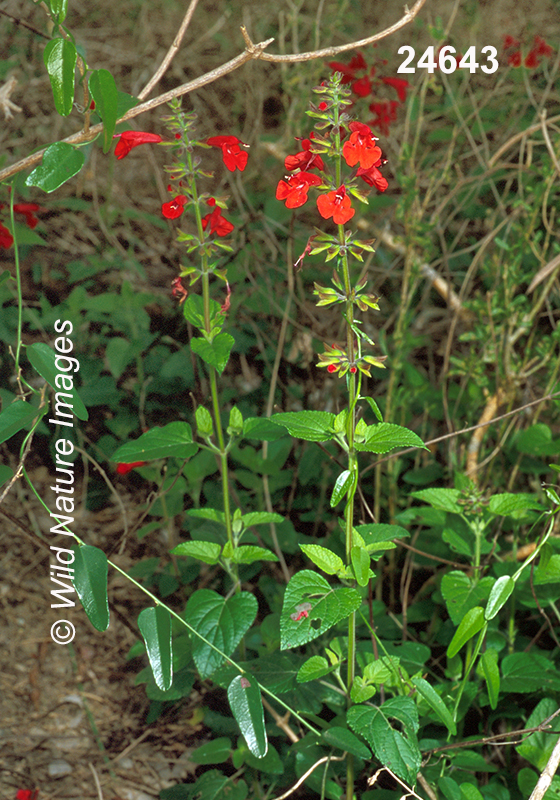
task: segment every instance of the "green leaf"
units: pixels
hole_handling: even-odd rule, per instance
[[[368,761],[371,760],[371,752],[365,744],[348,729],[337,726],[333,726],[322,732],[321,738],[332,747],[349,753],[357,757]]]
[[[390,423],[380,423],[373,425],[368,425],[366,430],[365,441],[360,443],[355,442],[355,450],[371,452],[378,454],[384,454],[397,447],[419,447],[427,449],[421,439],[415,433],[404,427]]]
[[[502,692],[517,692],[521,693],[532,692],[560,692],[560,678],[556,667],[549,657],[536,653],[517,652],[505,656],[501,662]]]
[[[447,655],[449,659],[457,654],[463,646],[485,626],[484,609],[480,607],[470,608],[461,621],[447,649]]]
[[[543,585],[551,583],[556,583],[560,584],[560,554],[551,555],[548,547],[545,545],[541,548],[540,555],[540,562],[534,572],[534,585]]]
[[[43,343],[35,343],[26,348],[27,357],[34,368],[55,391],[55,408],[57,404],[58,392],[64,395],[73,413],[82,421],[88,421],[88,411],[79,396],[75,387],[68,391],[64,388],[57,388],[57,376],[62,375],[73,382],[72,375],[72,366],[70,372],[61,371],[57,366],[57,360],[62,358],[64,367],[66,364],[67,356],[54,352],[49,346]]]
[[[442,777],[438,779],[438,786],[445,800],[463,800],[459,786],[454,779],[447,777]]]
[[[354,575],[359,586],[366,586],[370,578],[370,556],[368,551],[364,547],[354,546],[351,550],[351,558]]]
[[[244,527],[247,528],[255,525],[264,524],[280,524],[284,521],[284,517],[279,514],[271,512],[250,512],[241,516],[241,520]]]
[[[462,797],[462,800],[484,800],[484,797],[475,785],[471,783],[465,782],[460,784],[460,788]]]
[[[269,419],[276,424],[285,427],[293,438],[299,438],[308,441],[322,442],[334,438],[334,424],[335,416],[333,413],[322,411],[301,411],[299,412],[288,412],[275,414]]]
[[[247,592],[242,592],[226,599],[210,589],[199,589],[188,600],[184,615],[186,620],[194,629],[206,639],[208,644],[197,637],[192,637],[193,655],[201,678],[209,677],[224,662],[224,658],[211,645],[219,649],[226,656],[230,656],[253,623],[257,613],[258,605],[256,598]]]
[[[302,570],[292,577],[285,591],[280,625],[282,650],[299,646],[313,640],[342,620],[350,616],[361,604],[361,597],[357,591],[349,588],[331,587],[324,577],[309,570]],[[307,617],[296,620],[292,619],[292,615],[297,614],[297,606],[303,603],[312,605]]]
[[[535,767],[540,773],[544,770],[551,756],[555,745],[558,740],[558,733],[560,729],[560,720],[556,718],[549,723],[549,731],[536,731],[527,737],[516,748],[519,755]],[[529,729],[538,727],[558,710],[558,703],[552,698],[543,698],[533,710],[524,727]]]
[[[331,665],[323,656],[316,655],[307,659],[300,668],[297,674],[297,679],[298,683],[304,683],[321,678],[333,671],[336,667],[336,665]]]
[[[217,564],[221,553],[221,547],[218,543],[203,541],[190,541],[183,542],[176,546],[171,552],[172,554],[192,557],[211,565]]]
[[[43,56],[51,84],[56,110],[62,116],[68,116],[73,109],[75,72],[77,57],[77,52],[73,43],[67,39],[55,38],[47,43],[44,50]]]
[[[164,789],[159,794],[160,800],[207,800],[246,800],[248,792],[247,784],[242,780],[237,779],[236,782],[216,770],[211,770],[206,772],[194,783],[185,784]],[[182,791],[186,785],[186,791]],[[181,791],[180,795],[177,790]]]
[[[536,500],[534,495],[521,493],[517,494],[509,493],[495,494],[489,499],[488,508],[493,514],[503,516],[514,516],[516,512],[528,510],[537,510],[541,511],[545,510],[543,505]]]
[[[495,582],[494,578],[487,576],[476,582],[462,572],[455,570],[444,575],[441,585],[441,591],[446,603],[448,612],[454,624],[458,625],[469,610],[487,599]]]
[[[189,509],[187,512],[188,516],[215,521],[225,526],[225,513],[216,509],[208,508],[204,508],[202,509]]]
[[[79,172],[84,165],[85,157],[82,151],[64,142],[59,142],[47,147],[43,155],[42,162],[31,172],[25,181],[26,186],[35,186],[48,193],[53,192]]]
[[[248,675],[242,676],[238,675],[233,679],[228,688],[228,699],[233,714],[239,726],[251,753],[258,758],[262,758],[267,754],[268,744],[264,722],[264,714],[259,686],[255,678]]]
[[[104,69],[100,69],[92,72],[89,79],[89,88],[95,103],[95,109],[103,121],[104,129],[104,139],[103,152],[107,153],[111,147],[117,119],[118,109],[118,93],[115,81],[110,72]]]
[[[435,488],[431,488],[413,492],[411,496],[417,499],[419,499],[437,509],[452,513],[462,513],[463,509],[458,503],[461,493],[458,489]]]
[[[365,400],[368,404],[379,422],[383,422],[383,417],[381,412],[375,400],[368,396],[362,396],[358,399]]]
[[[50,9],[53,16],[55,20],[58,24],[62,24],[67,14],[68,4],[68,0],[50,0]]]
[[[93,626],[100,631],[105,631],[109,624],[109,611],[107,591],[107,578],[108,572],[107,559],[104,552],[93,546],[85,545],[73,548],[75,559],[73,565],[74,573],[73,584],[88,617]]]
[[[155,682],[159,688],[165,691],[171,687],[173,677],[172,654],[171,618],[168,609],[158,604],[158,606],[144,609],[138,617],[139,628],[146,645],[147,652]]]
[[[331,498],[330,503],[331,508],[336,506],[344,496],[345,496],[352,485],[353,481],[353,473],[348,470],[344,470],[337,478],[335,484]]]
[[[330,575],[334,575],[344,570],[344,563],[338,555],[328,549],[318,545],[300,545],[300,548],[310,560],[324,572]]]
[[[269,561],[278,561],[278,558],[275,553],[267,549],[252,545],[243,545],[235,548],[231,559],[234,563],[243,564],[250,564],[260,560]]]
[[[189,755],[189,760],[196,764],[207,765],[227,762],[230,757],[232,748],[231,739],[224,737],[219,737],[193,750]]]
[[[515,582],[510,576],[504,575],[497,579],[491,589],[485,613],[486,620],[490,620],[494,618],[507,601],[515,588]]]
[[[272,422],[267,418],[245,418],[243,425],[243,437],[249,439],[255,439],[261,441],[275,441],[284,437],[286,434],[285,430]]]
[[[0,443],[9,439],[39,416],[42,416],[48,412],[48,405],[40,411],[38,408],[23,400],[17,400],[9,405],[0,412]]]
[[[12,469],[6,465],[0,465],[0,486],[12,479],[14,473]],[[1,413],[0,416],[1,418]]]
[[[394,701],[388,701],[379,708],[363,706],[352,706],[347,713],[347,719],[350,726],[354,731],[364,737],[383,766],[387,766],[401,779],[414,786],[421,763],[421,755],[416,738],[414,726],[410,724],[410,719],[416,718],[416,731],[418,726],[416,706],[410,698],[394,698]],[[391,726],[389,720],[392,716],[402,721],[405,714],[409,717],[409,724],[405,724],[405,730],[403,734]],[[409,710],[404,707],[408,704],[412,705]]]
[[[124,444],[113,454],[112,460],[121,463],[132,463],[138,461],[148,461],[161,458],[174,457],[182,459],[189,458],[197,452],[198,446],[192,439],[192,430],[188,423],[179,421],[169,423],[163,427],[156,427],[141,435],[138,439]]]
[[[486,683],[490,705],[493,710],[496,708],[499,699],[500,681],[500,675],[498,665],[498,655],[496,650],[492,649],[488,649],[482,654],[480,662],[482,670]]]
[[[457,732],[455,723],[450,712],[440,696],[430,684],[424,678],[413,677],[412,681],[419,693],[425,700],[435,713],[446,726],[450,734],[455,735]]]
[[[198,355],[201,359],[215,368],[220,375],[221,375],[229,359],[229,356],[235,341],[231,335],[225,332],[216,335],[211,343],[204,338],[192,338],[190,342],[191,350]]]

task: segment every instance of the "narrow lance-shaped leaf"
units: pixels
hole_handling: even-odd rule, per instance
[[[173,674],[172,669],[172,651],[171,618],[169,612],[164,606],[158,606],[144,609],[140,614],[138,620],[139,628],[146,644],[147,651],[155,682],[159,688],[165,691],[171,687]]]
[[[106,554],[96,547],[86,545],[73,548],[75,556],[73,565],[74,575],[73,583],[86,613],[93,626],[100,631],[105,631],[109,624],[109,611],[107,591],[107,582],[108,568]]]
[[[239,726],[251,753],[258,758],[262,758],[267,754],[268,744],[264,722],[264,714],[259,686],[255,678],[251,676],[238,676],[233,679],[228,688],[228,699],[233,714]]]

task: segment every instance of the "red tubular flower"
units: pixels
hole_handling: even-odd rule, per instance
[[[234,229],[234,225],[222,216],[222,209],[219,207],[215,207],[214,211],[208,214],[201,220],[204,231],[210,223],[210,232],[213,233],[220,237],[225,237]]]
[[[237,137],[229,135],[222,135],[208,138],[206,144],[221,148],[223,161],[228,170],[233,172],[237,167],[241,172],[245,169],[248,159],[248,154],[244,151],[240,149],[239,145],[243,144]]]
[[[378,168],[380,166],[385,162],[381,159],[368,169],[359,168],[357,172],[357,176],[361,177],[368,185],[373,186],[379,190],[377,191],[384,192],[388,187],[388,181],[381,173]]]
[[[368,125],[355,121],[350,123],[349,128],[352,132],[349,139],[343,146],[343,156],[349,166],[353,166],[359,163],[360,167],[367,169],[380,159],[382,154],[381,150],[376,144],[376,139]]]
[[[537,55],[545,57],[551,57],[554,53],[553,48],[549,45],[546,42],[542,37],[536,35],[534,38],[534,42],[533,49]]]
[[[39,205],[34,203],[18,203],[14,205],[14,212],[25,215],[26,220],[26,224],[29,228],[34,229],[38,223],[38,219],[35,215],[34,212],[41,210]]]
[[[360,97],[365,97],[371,93],[372,89],[371,82],[367,76],[365,76],[357,80],[352,83],[352,89],[354,93]]]
[[[145,143],[159,143],[164,140],[160,135],[147,132],[130,130],[115,135],[113,138],[119,139],[115,148],[115,154],[118,160],[124,158],[133,148]]]
[[[183,285],[180,277],[175,277],[172,282],[172,296],[179,299],[180,305],[184,302],[188,295],[187,291]]]
[[[525,67],[532,69],[538,67],[540,63],[540,59],[538,57],[537,53],[533,47],[530,51],[525,58],[524,63]]]
[[[39,789],[31,790],[27,790],[19,789],[16,794],[16,800],[38,800],[39,794]]]
[[[503,46],[505,50],[511,47],[520,47],[520,41],[508,34],[503,36]]]
[[[507,64],[513,67],[517,67],[521,66],[522,61],[521,50],[517,50],[508,56]]]
[[[8,249],[12,246],[13,242],[13,237],[9,230],[4,226],[0,222],[0,247]]]
[[[144,466],[147,462],[143,461],[128,463],[120,463],[117,465],[116,472],[121,475],[126,475],[134,469],[138,467]]]
[[[318,197],[317,202],[318,210],[322,217],[326,219],[332,217],[335,224],[344,224],[355,215],[355,211],[351,206],[350,198],[346,193],[345,185],[341,185],[336,191],[334,190]]]
[[[310,139],[305,139],[301,140],[303,150],[294,155],[288,155],[285,160],[285,167],[289,172],[298,169],[304,172],[309,169],[325,170],[325,165],[320,156],[311,152],[312,138],[314,134],[310,134]]]
[[[396,120],[396,110],[399,105],[399,101],[389,101],[391,102],[372,103],[368,108],[377,115],[371,122],[371,125],[379,129],[383,135],[387,135],[389,132],[389,125]]]
[[[396,90],[400,101],[403,102],[406,100],[406,91],[409,85],[410,85],[408,81],[399,78],[385,77],[381,77],[381,79],[385,84],[390,86]]]
[[[162,205],[162,213],[165,218],[170,219],[175,219],[181,216],[188,198],[183,195],[179,195]]]
[[[314,174],[303,171],[288,177],[287,181],[281,180],[278,184],[276,192],[276,198],[280,200],[284,200],[286,207],[291,209],[302,206],[308,199],[308,191],[310,186],[321,185],[321,179]]]

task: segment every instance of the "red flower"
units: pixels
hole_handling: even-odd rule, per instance
[[[391,102],[372,103],[368,108],[377,115],[371,122],[371,125],[378,128],[382,134],[387,135],[389,132],[389,123],[396,121],[396,110],[399,105],[399,101],[389,101]]]
[[[361,177],[368,185],[373,186],[379,190],[377,191],[384,192],[388,187],[388,181],[381,173],[378,168],[384,161],[380,159],[378,162],[367,169],[359,168],[357,172],[357,176]]]
[[[115,148],[115,154],[118,159],[122,159],[135,147],[145,143],[158,143],[164,141],[160,135],[147,132],[130,130],[115,135],[113,138],[119,139]]]
[[[234,225],[222,216],[222,209],[219,207],[215,207],[214,211],[208,214],[201,220],[204,231],[210,223],[210,233],[216,233],[217,236],[222,237],[226,236],[234,229]]]
[[[346,193],[345,185],[341,185],[336,191],[334,190],[318,197],[317,202],[318,210],[322,217],[326,219],[332,217],[335,224],[344,224],[355,215],[355,211],[351,206],[350,198]]]
[[[121,475],[126,475],[134,469],[138,467],[144,466],[147,462],[143,461],[128,463],[120,463],[117,465],[116,472]]]
[[[381,80],[386,84],[390,86],[396,90],[400,101],[403,102],[406,100],[406,91],[408,86],[410,85],[409,82],[403,79],[388,77],[382,77]]]
[[[288,177],[287,181],[281,180],[278,184],[276,192],[276,198],[280,200],[285,200],[286,207],[291,209],[302,206],[308,199],[308,191],[310,186],[321,185],[321,179],[314,174],[303,171]]]
[[[349,140],[343,145],[343,155],[348,165],[353,166],[359,163],[359,166],[367,169],[380,159],[382,152],[380,148],[376,145],[376,138],[369,127],[362,123],[356,121],[350,123],[349,128],[352,132]]]
[[[41,210],[39,205],[34,203],[18,203],[14,205],[14,212],[25,215],[27,226],[32,229],[36,227],[38,220],[34,213]]]
[[[537,55],[535,49],[531,49],[531,50],[527,55],[524,61],[524,65],[528,68],[533,69],[539,66],[540,60]]]
[[[181,216],[188,198],[183,195],[179,195],[162,205],[162,213],[165,218],[170,219],[175,219]]]
[[[0,247],[7,249],[11,247],[13,243],[13,237],[9,230],[4,226],[0,222]]]
[[[303,150],[294,155],[288,155],[285,160],[285,167],[289,172],[298,169],[303,172],[309,169],[315,168],[319,170],[324,170],[325,166],[323,161],[320,156],[311,152],[311,149],[313,132],[310,139],[301,139]]]
[[[27,790],[19,789],[16,794],[16,800],[37,800],[39,793],[39,789],[31,790]]]
[[[241,172],[245,169],[248,159],[248,154],[244,151],[240,149],[239,144],[243,144],[237,137],[228,135],[222,135],[209,138],[206,143],[211,146],[220,147],[222,150],[222,156],[224,163],[228,170],[233,172],[237,167]]]
[[[324,111],[327,110],[328,106],[328,103],[325,101],[323,101],[318,104],[318,108],[320,111]]]
[[[534,42],[533,49],[536,53],[538,55],[545,57],[551,57],[554,52],[553,48],[545,42],[546,41],[541,37],[537,35],[534,38]]]
[[[519,47],[520,41],[508,34],[503,36],[503,46],[505,50],[511,47]]]
[[[372,90],[372,86],[369,77],[365,76],[355,81],[352,85],[352,89],[354,93],[360,97],[365,97],[370,94]]]
[[[521,66],[522,59],[520,50],[517,50],[508,56],[507,64],[513,67],[517,67]]]
[[[176,298],[180,298],[180,304],[182,304],[185,300],[188,295],[187,291],[183,285],[180,277],[176,277],[172,282],[172,296]]]

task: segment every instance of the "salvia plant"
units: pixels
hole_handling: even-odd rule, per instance
[[[229,174],[245,172],[250,149],[233,133],[212,135],[177,99],[170,101],[162,132],[114,130],[136,100],[119,91],[107,70],[90,71],[64,25],[66,3],[46,2],[57,33],[44,52],[58,113],[66,117],[74,105],[74,70],[80,71],[85,132],[95,112],[101,120],[105,153],[115,138],[118,162],[140,145],[159,145],[169,152],[167,199],[161,206],[162,217],[176,224],[182,259],[170,290],[190,332],[189,350],[196,364],[197,385],[190,424],[182,408],[174,421],[150,427],[111,454],[121,476],[139,468],[161,484],[151,512],[167,521],[193,485],[182,539],[170,549],[174,570],[160,581],[141,563],[127,572],[72,530],[73,500],[58,495],[51,532],[67,538],[56,543],[58,599],[75,589],[92,626],[103,632],[109,627],[108,567],[120,573],[148,602],[136,621],[141,638],[129,653],[148,662],[138,677],[152,702],[147,721],[153,721],[169,704],[190,696],[196,681],[215,690],[222,707],[205,715],[208,728],[218,734],[191,753],[194,763],[212,767],[193,782],[162,791],[162,800],[260,797],[318,796],[335,800],[399,795],[432,800],[501,800],[528,795],[538,779],[534,769],[521,769],[516,790],[507,778],[487,779],[497,769],[483,750],[520,732],[512,729],[477,738],[492,728],[472,724],[472,711],[491,723],[504,717],[524,721],[516,752],[538,771],[544,771],[556,744],[559,682],[551,657],[515,632],[515,608],[557,611],[559,556],[554,550],[554,533],[560,498],[550,485],[542,495],[501,493],[486,497],[470,479],[458,473],[453,488],[424,488],[410,494],[416,504],[382,522],[369,507],[362,485],[373,458],[404,447],[419,453],[428,449],[416,432],[383,419],[381,398],[371,395],[372,371],[392,366],[370,336],[381,300],[370,290],[365,260],[375,258],[374,240],[357,233],[354,217],[372,195],[388,189],[383,152],[370,122],[359,120],[351,93],[363,98],[372,90],[374,73],[359,53],[347,66],[331,61],[334,73],[315,88],[307,115],[314,124],[277,176],[276,201],[289,209],[313,208],[325,224],[306,231],[304,248],[292,267],[304,273],[310,260],[320,256],[324,277],[314,282],[313,301],[341,333],[315,356],[321,377],[338,380],[343,400],[335,410],[288,408],[259,416],[244,415],[225,390],[224,373],[236,350],[232,299],[244,291],[228,275],[234,251],[227,237],[236,229],[209,165],[212,151],[219,151]],[[21,474],[34,432],[49,413],[48,388],[65,392],[74,415],[85,421],[88,413],[69,375],[61,376],[56,353],[45,343],[26,345],[27,359],[43,381],[39,389],[22,366],[23,304],[15,216],[19,212],[33,229],[39,205],[15,202],[15,183],[10,195],[10,229],[0,226],[3,246],[16,245],[17,346],[13,354],[18,395],[0,414],[2,442],[31,426],[21,446]],[[272,508],[271,489],[291,451],[293,439],[323,451],[333,468],[326,471],[328,511],[321,545]],[[408,617],[384,602],[383,571],[414,526],[425,531],[423,550],[407,545],[421,559],[435,558],[445,569],[425,580]],[[81,148],[60,141],[48,149],[25,183],[51,193],[83,167]],[[536,543],[526,552],[517,547],[519,529],[529,521],[536,531]],[[396,107],[379,101],[369,107],[386,129]],[[74,447],[68,439],[58,439],[56,461],[67,469]],[[512,558],[496,546],[504,526],[515,543]],[[407,81],[381,78],[405,102]],[[529,691],[539,698],[528,714],[515,698]],[[240,493],[236,464],[253,470]],[[70,426],[56,393],[55,423]],[[202,480],[217,473],[213,491],[201,492]],[[0,479],[12,486],[18,475],[4,467]],[[322,479],[311,456],[306,465],[318,485]],[[137,534],[142,537],[161,525],[150,520]],[[182,607],[164,598],[180,588]],[[211,569],[210,589],[196,584]],[[412,636],[410,624],[423,622],[424,632]],[[560,646],[551,625],[550,638]]]

